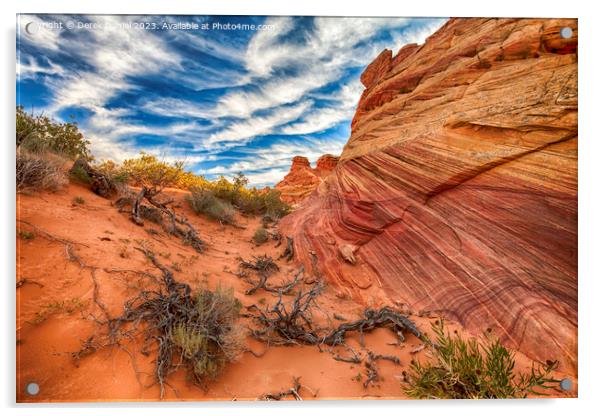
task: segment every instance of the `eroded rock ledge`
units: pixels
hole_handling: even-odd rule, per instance
[[[286,175],[284,179],[275,186],[281,193],[281,198],[286,202],[292,204],[298,204],[307,198],[323,181],[335,168],[338,162],[339,157],[327,154],[322,156],[317,160],[315,169],[311,167],[309,160],[305,157],[301,156],[295,156],[292,161],[290,172]]]
[[[366,304],[387,300],[407,303],[412,309],[436,311],[457,320],[476,334],[490,326],[504,342],[536,359],[561,359],[565,369],[576,371],[577,339],[577,20],[521,19],[452,19],[422,45],[406,45],[395,55],[385,49],[362,74],[364,90],[352,124],[352,134],[333,173],[327,176],[301,207],[282,221],[282,231],[294,238],[296,259]],[[561,39],[559,30],[567,25],[574,30],[571,39]],[[295,175],[309,178],[307,165],[283,182],[294,182]],[[318,180],[307,180],[307,189],[315,187]]]

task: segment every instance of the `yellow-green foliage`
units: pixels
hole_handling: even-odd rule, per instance
[[[238,321],[241,307],[241,303],[234,297],[232,289],[225,290],[219,287],[214,291],[204,289],[197,292],[194,297],[196,312],[194,321],[181,322],[173,327],[171,333],[171,340],[180,351],[181,357],[191,370],[196,382],[202,383],[207,379],[214,379],[221,371],[227,362],[236,360],[244,348],[244,333]]]
[[[128,184],[127,183],[129,179],[127,172],[121,168],[121,166],[111,160],[107,160],[95,165],[96,169],[107,176],[112,182],[118,185]]]
[[[432,345],[434,354],[434,361],[422,364],[416,360],[412,360],[409,371],[405,376],[405,380],[402,387],[410,397],[423,399],[428,398],[453,399],[509,398],[524,397],[529,393],[542,395],[545,389],[553,388],[559,381],[550,377],[558,362],[534,363],[529,374],[517,374],[514,370],[515,362],[514,353],[503,346],[498,339],[493,339],[490,334],[486,334],[486,340],[482,343],[475,339],[464,340],[458,335],[452,335],[444,330],[444,324],[441,320],[431,324],[436,338]]]
[[[101,163],[95,166],[95,168],[111,177],[115,182],[122,183],[128,183],[135,186],[140,186],[144,185],[149,186],[170,187],[182,189],[188,189],[192,187],[207,187],[209,182],[202,177],[191,172],[184,170],[184,163],[180,161],[169,163],[161,160],[156,156],[141,152],[138,157],[126,160],[120,165],[110,160]]]
[[[91,158],[88,146],[91,143],[85,139],[79,130],[75,122],[58,123],[46,116],[40,115],[36,116],[26,112],[22,106],[16,106],[16,142],[17,148],[21,148],[33,153],[41,154],[47,152],[52,152],[71,159],[82,157],[89,159]]]
[[[274,218],[280,218],[286,215],[290,212],[290,206],[281,200],[279,191],[272,189],[259,190],[255,188],[247,189],[248,180],[242,173],[238,173],[234,178],[232,182],[223,177],[213,182],[208,183],[206,188],[211,190],[216,197],[233,205],[246,214],[254,215],[267,214]]]

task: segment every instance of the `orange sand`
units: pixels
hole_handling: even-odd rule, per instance
[[[71,356],[94,331],[97,325],[87,317],[94,310],[91,272],[68,260],[64,243],[46,238],[34,229],[35,237],[29,240],[17,237],[17,281],[26,278],[28,282],[17,288],[17,402],[55,401],[151,401],[159,399],[159,387],[153,384],[153,359],[136,352],[136,345],[130,344],[127,351],[116,348],[101,350],[81,359],[76,365]],[[233,274],[237,269],[239,255],[248,260],[252,255],[267,254],[277,259],[284,247],[275,248],[272,241],[258,247],[252,243],[251,236],[260,223],[259,218],[238,217],[238,221],[246,229],[224,226],[193,214],[185,203],[183,191],[170,191],[181,204],[177,211],[186,215],[210,247],[200,255],[175,238],[165,235],[158,226],[147,222],[144,227],[136,226],[108,200],[98,197],[82,186],[72,184],[55,194],[18,195],[18,217],[58,237],[75,241],[74,251],[84,263],[99,267],[96,277],[99,287],[99,296],[113,315],[119,315],[124,301],[135,294],[133,274],[107,273],[101,269],[133,269],[158,273],[134,247],[141,239],[149,242],[163,264],[179,263],[182,272],[174,272],[176,279],[187,282],[195,289],[205,280],[209,286],[234,287],[236,297],[245,305],[275,302],[271,294],[260,290],[250,297],[243,294],[250,286]],[[365,336],[366,347],[373,352],[399,356],[402,366],[386,361],[376,361],[381,379],[375,386],[363,387],[364,365],[335,361],[327,351],[322,352],[315,346],[271,347],[259,358],[246,351],[237,362],[227,366],[224,372],[205,391],[187,381],[183,370],[170,376],[165,400],[254,400],[265,393],[276,392],[292,387],[292,377],[301,377],[303,400],[315,399],[406,398],[400,387],[400,376],[413,357],[426,361],[430,353],[426,349],[413,355],[410,351],[422,342],[409,334],[403,347],[387,344],[396,342],[395,336],[387,329],[378,329]],[[339,322],[331,317],[336,313],[350,320],[359,318],[364,307],[349,299],[342,299],[336,288],[327,285],[319,300],[320,307],[336,326]],[[281,271],[269,279],[272,283],[289,279],[296,270],[295,265],[279,261]],[[428,332],[432,318],[412,316],[418,327]],[[24,390],[29,382],[39,383],[41,393],[30,397]],[[265,350],[265,345],[249,337],[248,346],[258,354]],[[528,369],[529,361],[518,352],[517,365],[519,369]],[[153,228],[161,232],[161,236],[152,236],[143,228]],[[18,230],[33,230],[29,225],[17,222]],[[349,343],[359,351],[359,341],[356,335]],[[49,304],[64,302],[67,307],[49,308]],[[75,196],[84,198],[85,204],[72,203]],[[130,357],[135,357],[138,378]],[[451,322],[450,329],[462,329]],[[362,372],[362,382],[355,379]]]

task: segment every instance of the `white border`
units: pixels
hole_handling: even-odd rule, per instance
[[[1,405],[6,408],[6,414],[95,415],[127,412],[133,415],[195,414],[228,414],[243,412],[249,415],[284,414],[289,415],[330,414],[343,412],[347,415],[364,415],[375,410],[382,414],[424,414],[500,415],[534,413],[549,415],[577,415],[594,413],[600,405],[602,369],[600,362],[601,331],[599,301],[602,272],[600,260],[602,227],[601,197],[602,161],[600,101],[602,96],[600,59],[602,39],[599,20],[592,2],[503,0],[499,1],[400,1],[364,0],[360,2],[315,0],[289,2],[274,0],[229,0],[194,2],[187,0],[147,0],[143,2],[118,0],[98,0],[94,3],[80,0],[22,0],[10,3],[2,1],[2,87],[1,112],[3,129],[1,163],[3,201],[0,205],[2,212],[3,247],[0,253],[5,272],[2,276],[3,313],[1,320],[3,339],[1,343],[2,359],[0,382]],[[167,403],[21,406],[15,404],[15,362],[14,353],[15,315],[14,284],[15,246],[14,140],[15,72],[15,14],[19,13],[186,14],[216,14],[370,16],[450,16],[579,17],[579,76],[580,94],[579,129],[581,134],[579,150],[579,399],[552,400],[459,402],[369,402],[241,403],[215,403],[179,404]]]

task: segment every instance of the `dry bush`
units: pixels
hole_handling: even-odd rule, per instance
[[[65,185],[67,181],[65,172],[63,168],[64,160],[60,157],[49,153],[41,154],[37,154],[21,150],[18,150],[16,158],[16,184],[17,190],[56,191]]]
[[[140,247],[135,248],[140,251],[161,271],[161,278],[153,278],[150,286],[146,286],[135,296],[125,302],[122,316],[113,317],[103,308],[106,318],[102,320],[96,319],[104,331],[99,331],[94,335],[95,343],[93,351],[109,346],[119,345],[126,348],[122,342],[128,342],[140,335],[144,340],[141,352],[146,355],[154,354],[155,378],[160,387],[162,398],[169,383],[168,379],[171,374],[181,368],[186,369],[187,373],[196,384],[206,387],[208,381],[216,377],[227,363],[236,360],[245,349],[246,334],[239,320],[242,305],[235,297],[232,289],[224,289],[220,287],[213,291],[206,288],[194,291],[188,284],[175,280],[173,272],[166,266],[159,262],[154,253]],[[80,351],[73,353],[74,357],[78,359],[90,352],[90,346],[84,343]]]
[[[252,238],[253,240],[256,245],[260,245],[268,241],[269,238],[267,230],[262,226],[262,227],[257,228]]]
[[[237,323],[241,306],[240,302],[233,296],[233,291],[218,287],[214,292],[203,288],[194,295],[194,312],[188,321],[179,322],[172,328],[171,339],[174,344],[179,350],[182,357],[187,366],[192,373],[196,382],[201,384],[208,379],[213,379],[217,377],[227,362],[235,361],[245,348],[245,336],[241,325]]]

